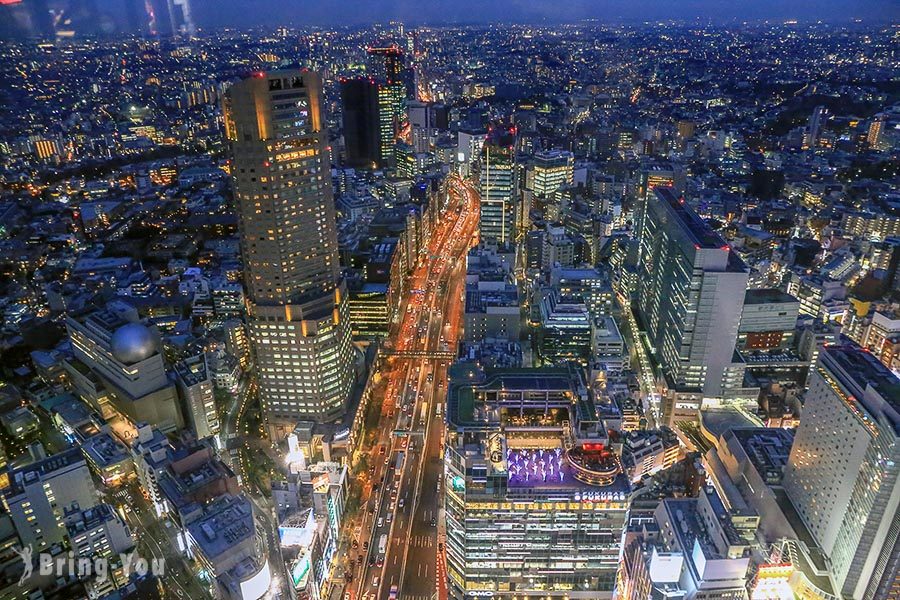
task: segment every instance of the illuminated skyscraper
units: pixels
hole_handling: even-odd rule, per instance
[[[870,148],[876,149],[880,149],[881,144],[884,132],[886,118],[884,114],[878,114],[871,122],[867,132],[866,141]]]
[[[379,60],[375,61],[374,70],[378,80],[377,95],[379,148],[379,160],[382,165],[388,164],[393,159],[393,146],[403,124],[407,121],[406,108],[406,101],[411,92],[409,79],[402,50],[397,44],[385,47],[372,47],[367,49],[368,55]]]
[[[399,83],[403,82],[405,67],[403,50],[395,44],[387,47],[371,47],[367,49],[367,53],[374,58],[383,58],[383,61],[377,61],[375,67],[377,76],[388,84]]]
[[[406,96],[405,89],[402,83],[378,84],[377,91],[379,148],[379,160],[382,165],[390,163],[393,158],[394,146],[402,125],[406,120]]]
[[[481,194],[480,233],[482,239],[511,244],[515,239],[515,215],[517,188],[517,175],[514,144],[515,134],[513,129],[504,128],[491,130],[482,148],[479,166],[479,190]]]
[[[900,569],[900,412],[900,379],[869,353],[855,345],[824,347],[812,374],[801,417],[784,476],[784,488],[810,534],[829,559],[832,577],[842,596],[849,599],[878,599],[895,597]]]
[[[537,153],[534,157],[533,163],[527,173],[526,189],[530,189],[538,197],[546,198],[563,186],[572,184],[574,175],[574,157],[571,152],[557,150]]]
[[[329,421],[342,415],[354,378],[353,360],[346,293],[339,280],[335,216],[329,172],[330,164],[323,121],[321,80],[317,74],[308,71],[286,70],[258,74],[231,87],[225,106],[227,135],[232,144],[234,191],[239,213],[245,281],[248,291],[251,338],[256,357],[262,406],[272,432],[279,436],[290,432],[298,419]]]

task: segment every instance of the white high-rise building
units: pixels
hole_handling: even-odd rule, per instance
[[[844,598],[859,600],[887,598],[900,576],[900,438],[900,379],[872,355],[855,345],[823,347],[811,378],[800,421],[784,476],[784,488],[812,537],[828,557],[835,586]]]
[[[707,397],[720,397],[725,387],[726,373],[732,362],[749,274],[749,270],[724,240],[705,223],[668,187],[657,187],[645,203],[638,233],[639,250],[637,306],[652,347],[657,350],[670,389],[695,391]]]

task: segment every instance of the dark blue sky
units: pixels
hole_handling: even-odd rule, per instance
[[[308,23],[318,25],[360,24],[400,19],[411,23],[495,22],[500,21],[532,22],[545,21],[560,22],[591,18],[612,22],[625,20],[706,19],[718,22],[730,22],[744,20],[784,19],[844,21],[854,18],[897,22],[900,18],[900,0],[449,0],[193,0],[195,19],[202,26]]]

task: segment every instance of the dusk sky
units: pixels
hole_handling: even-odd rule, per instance
[[[526,22],[553,21],[573,21],[589,17],[612,22],[624,20],[701,19],[726,22],[769,19],[830,20],[845,20],[860,18],[868,20],[897,21],[900,16],[900,2],[893,0],[762,0],[751,2],[738,2],[718,0],[565,0],[458,0],[451,2],[443,0],[288,0],[279,3],[268,0],[194,0],[193,4],[196,20],[203,26],[277,24],[288,22],[333,25],[377,22],[398,19],[410,22],[442,23],[507,21]]]

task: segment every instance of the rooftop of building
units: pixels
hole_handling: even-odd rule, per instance
[[[857,401],[862,401],[868,411],[883,412],[892,422],[896,431],[900,434],[900,378],[877,359],[874,355],[854,344],[825,346],[820,354],[820,362],[827,367],[834,363],[843,371],[841,377]],[[883,411],[881,407],[871,406],[866,400],[866,390],[870,386],[886,404],[889,410]]]
[[[725,441],[731,438],[735,439],[740,445],[757,471],[765,478],[768,473],[781,473],[788,462],[794,438],[794,430],[779,428],[753,427],[748,428],[738,427],[730,430],[724,434]]]
[[[617,458],[604,446],[604,457],[597,456],[590,459],[583,455],[573,458],[558,438],[536,436],[531,440],[518,435],[510,436],[507,430],[496,437],[480,437],[477,442],[470,441],[457,448],[457,452],[475,462],[471,464],[475,479],[481,479],[480,473],[494,478],[499,477],[507,479],[506,492],[508,498],[566,498],[584,502],[597,501],[621,501],[626,499],[631,490],[629,480],[621,471]],[[599,478],[592,480],[594,473]],[[475,493],[471,488],[466,493]]]
[[[711,249],[722,248],[727,249],[728,245],[722,237],[717,233],[705,222],[685,203],[683,198],[677,197],[673,189],[668,187],[655,187],[654,191],[657,198],[668,205],[670,209],[683,225],[683,229],[690,234],[698,248]]]
[[[174,506],[179,509],[193,503],[194,494],[202,490],[214,482],[234,477],[228,467],[216,459],[212,459],[201,464],[195,468],[179,475],[169,468],[160,476],[158,483],[161,490]]]
[[[3,490],[4,496],[11,497],[23,492],[25,485],[35,483],[57,472],[80,464],[86,466],[86,462],[79,448],[72,448],[19,468],[9,470],[9,486]]]
[[[226,494],[217,498],[204,507],[202,516],[188,525],[188,529],[191,537],[201,549],[204,555],[211,560],[238,544],[255,535],[255,526],[252,505],[245,495],[234,496]]]
[[[83,441],[81,446],[82,450],[93,463],[101,467],[115,464],[131,458],[130,454],[123,444],[118,441],[110,434],[106,432],[102,432]]]
[[[108,521],[116,520],[118,516],[109,504],[102,503],[86,509],[82,509],[76,506],[69,508],[64,508],[66,525],[70,533],[74,533],[84,531],[98,526]]]
[[[574,160],[574,155],[569,151],[557,149],[550,150],[546,150],[534,153],[535,163],[565,160],[565,161]]]
[[[696,540],[699,544],[705,560],[722,560],[728,557],[717,547],[700,514],[699,504],[703,498],[666,498],[663,502],[664,509],[687,560],[695,570],[699,567],[693,561],[692,552]],[[747,545],[734,526],[728,513],[717,493],[706,491],[706,497],[719,525],[727,543],[736,546]],[[701,576],[698,570],[694,574],[695,580],[700,580]]]
[[[670,447],[679,444],[677,436],[672,430],[667,427],[663,427],[657,430],[638,430],[627,432],[624,442],[625,448],[630,450],[637,451],[654,445],[660,443],[665,447]]]
[[[93,411],[82,401],[73,398],[67,401],[55,404],[50,412],[59,416],[58,417],[71,426],[75,427],[91,419],[94,415]]]
[[[709,432],[713,439],[718,439],[728,431],[737,428],[755,427],[757,423],[752,421],[741,412],[734,408],[727,407],[725,408],[713,408],[705,409],[700,411],[700,420],[701,428]]]
[[[191,387],[208,380],[207,364],[203,353],[195,356],[178,361],[174,365],[174,369],[178,377],[186,387]]]
[[[477,362],[491,368],[518,368],[522,366],[522,348],[518,341],[488,338],[478,342],[460,341],[458,355],[460,360]]]
[[[488,308],[505,307],[519,307],[519,302],[517,287],[509,283],[502,289],[488,289],[490,290],[479,289],[473,284],[468,284],[466,288],[465,313],[482,313],[486,312]]]
[[[746,289],[744,303],[746,305],[772,304],[781,303],[798,303],[799,299],[776,288],[765,288],[763,289]]]
[[[500,424],[486,415],[476,418],[484,398],[489,397],[499,404],[509,402],[510,406],[519,406],[519,399],[513,400],[513,395],[526,394],[522,403],[528,404],[527,392],[531,392],[540,397],[541,406],[549,402],[568,409],[575,403],[575,417],[580,416],[582,420],[596,420],[596,410],[593,403],[588,397],[578,370],[574,367],[509,368],[491,369],[482,369],[473,362],[458,363],[451,368],[447,405],[448,419],[452,426],[461,428],[470,427],[495,427]],[[553,393],[557,399],[546,396]]]

